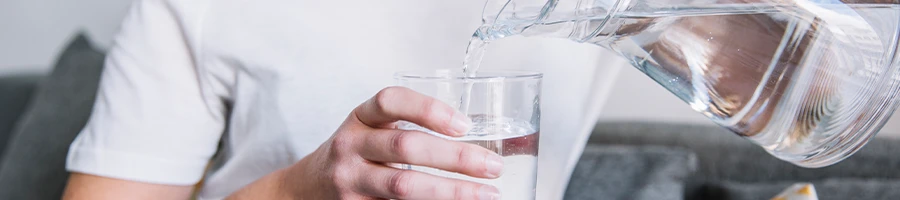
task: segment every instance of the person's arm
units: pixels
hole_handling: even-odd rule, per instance
[[[500,199],[498,188],[478,183],[441,177],[421,172],[390,167],[385,163],[401,163],[428,167],[455,172],[478,178],[496,178],[501,175],[503,166],[502,159],[499,155],[485,148],[472,144],[447,140],[423,132],[397,129],[395,123],[401,120],[415,123],[449,136],[462,136],[472,125],[468,118],[444,103],[406,88],[392,87],[383,90],[352,111],[333,136],[312,153],[293,165],[270,174],[232,194],[228,199],[232,200],[255,199],[298,199],[303,200],[340,199],[480,199],[485,200]]]
[[[71,174],[63,199],[117,200],[124,199],[190,199],[192,186],[199,182],[212,156],[216,152],[219,140],[225,128],[225,109],[224,100],[228,96],[209,89],[217,86],[215,81],[208,81],[210,73],[197,63],[203,62],[194,50],[198,44],[199,13],[207,0],[186,1],[170,0],[138,0],[133,3],[128,15],[124,19],[106,58],[97,97],[89,121],[69,149],[66,167]]]
[[[165,199],[171,199],[173,200],[190,198],[193,188],[190,186],[179,186],[155,184],[136,182],[78,173],[72,173],[69,180],[64,196],[63,200],[93,200],[116,199],[148,200]]]
[[[385,163],[402,163],[429,167],[456,172],[479,178],[498,178],[502,172],[502,160],[497,154],[476,145],[446,140],[422,132],[395,129],[395,122],[402,120],[413,122],[450,136],[462,136],[471,126],[471,122],[446,104],[408,89],[394,87],[383,90],[373,98],[354,109],[333,136],[316,150],[293,165],[271,173],[233,193],[227,198],[231,200],[256,199],[288,200],[297,199],[452,199],[499,199],[499,191],[495,187],[467,181],[445,178],[419,172],[388,167]],[[72,174],[64,200],[93,199],[187,199],[190,195],[192,187],[143,183],[77,173]]]

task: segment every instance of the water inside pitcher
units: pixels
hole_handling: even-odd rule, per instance
[[[477,67],[483,43],[515,35],[563,38],[578,42],[595,44],[612,50],[625,57],[637,68],[716,123],[755,142],[776,157],[803,167],[821,167],[837,163],[860,149],[887,121],[900,102],[900,57],[897,50],[900,18],[900,1],[874,0],[577,0],[489,0],[484,10],[484,25],[477,30],[470,45],[468,63]]]

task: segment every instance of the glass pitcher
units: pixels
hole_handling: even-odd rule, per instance
[[[900,57],[897,50],[900,18],[900,0],[603,0],[488,0],[484,13],[484,23],[473,36],[473,44],[518,35],[563,38],[578,42],[595,44],[612,50],[625,57],[637,68],[716,123],[756,143],[778,158],[805,167],[823,167],[841,161],[861,148],[887,121],[900,102]]]

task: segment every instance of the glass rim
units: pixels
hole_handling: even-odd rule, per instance
[[[465,76],[459,68],[455,68],[451,69],[429,69],[409,70],[401,71],[394,73],[394,78],[398,80],[407,81],[446,81],[475,82],[513,81],[524,80],[538,80],[543,78],[543,73],[539,72],[522,70],[480,70],[477,75],[473,77]]]

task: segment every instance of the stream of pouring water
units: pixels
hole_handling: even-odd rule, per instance
[[[481,39],[477,35],[473,35],[473,36],[468,45],[462,71],[464,75],[468,78],[476,77],[479,68],[485,52],[487,42]],[[471,94],[473,83],[467,79],[466,81],[465,88],[461,96],[460,102],[459,109],[462,113],[468,115],[469,113],[469,106],[471,98]]]

